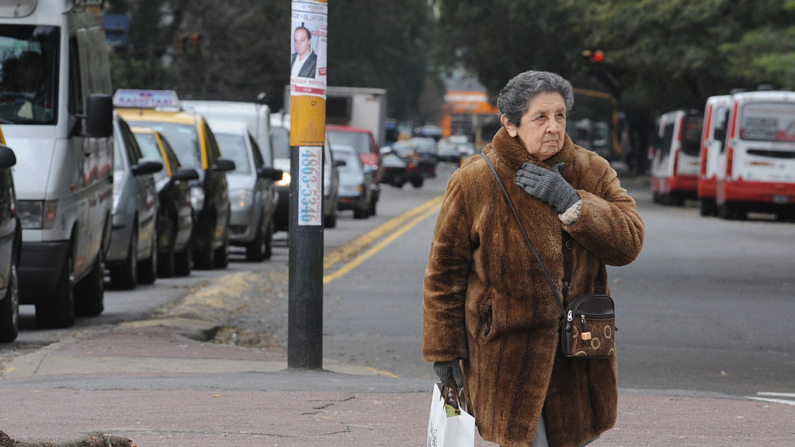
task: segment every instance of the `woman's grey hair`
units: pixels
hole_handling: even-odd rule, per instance
[[[540,71],[526,71],[512,78],[501,91],[497,103],[500,113],[506,115],[509,121],[519,127],[521,119],[527,112],[530,100],[542,93],[551,92],[559,93],[563,98],[567,111],[571,111],[574,104],[574,95],[571,83],[555,73]]]

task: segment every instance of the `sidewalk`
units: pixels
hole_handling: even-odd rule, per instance
[[[198,320],[152,320],[122,325],[117,328],[58,343],[10,362],[0,382],[0,429],[18,441],[74,441],[91,432],[130,438],[140,447],[157,446],[249,447],[348,446],[424,446],[432,383],[428,381],[379,377],[377,371],[325,361],[325,371],[288,371],[284,353],[245,349],[199,341],[212,327]],[[622,390],[617,427],[604,435],[593,446],[795,446],[795,407],[712,395],[667,395],[651,392]],[[494,446],[479,439],[475,446]]]

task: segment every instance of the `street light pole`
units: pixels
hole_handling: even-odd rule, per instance
[[[323,297],[322,275],[323,271],[323,148],[325,141],[327,20],[328,8],[326,0],[294,0],[292,4],[292,40],[290,98],[291,124],[291,151],[289,215],[288,350],[288,369],[322,369]]]

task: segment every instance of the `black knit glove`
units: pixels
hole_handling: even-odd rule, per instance
[[[459,389],[463,387],[463,373],[460,364],[460,358],[453,361],[443,362],[434,362],[433,367],[435,372],[439,378],[441,383],[446,387],[449,382],[450,375],[452,376],[456,383]]]
[[[562,162],[555,165],[551,171],[535,165],[531,163],[524,163],[517,173],[516,183],[529,194],[553,206],[560,215],[581,199],[576,191],[560,174],[560,169],[566,164]]]

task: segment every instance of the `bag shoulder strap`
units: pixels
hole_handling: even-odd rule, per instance
[[[562,314],[565,318],[566,311],[564,306],[552,279],[548,271],[542,261],[536,249],[535,249],[528,236],[516,210],[506,190],[493,165],[485,153],[481,153],[482,158],[485,160],[504,196],[518,224],[522,234],[527,244],[533,253],[543,272],[547,282],[553,293],[554,297],[562,312]]]

